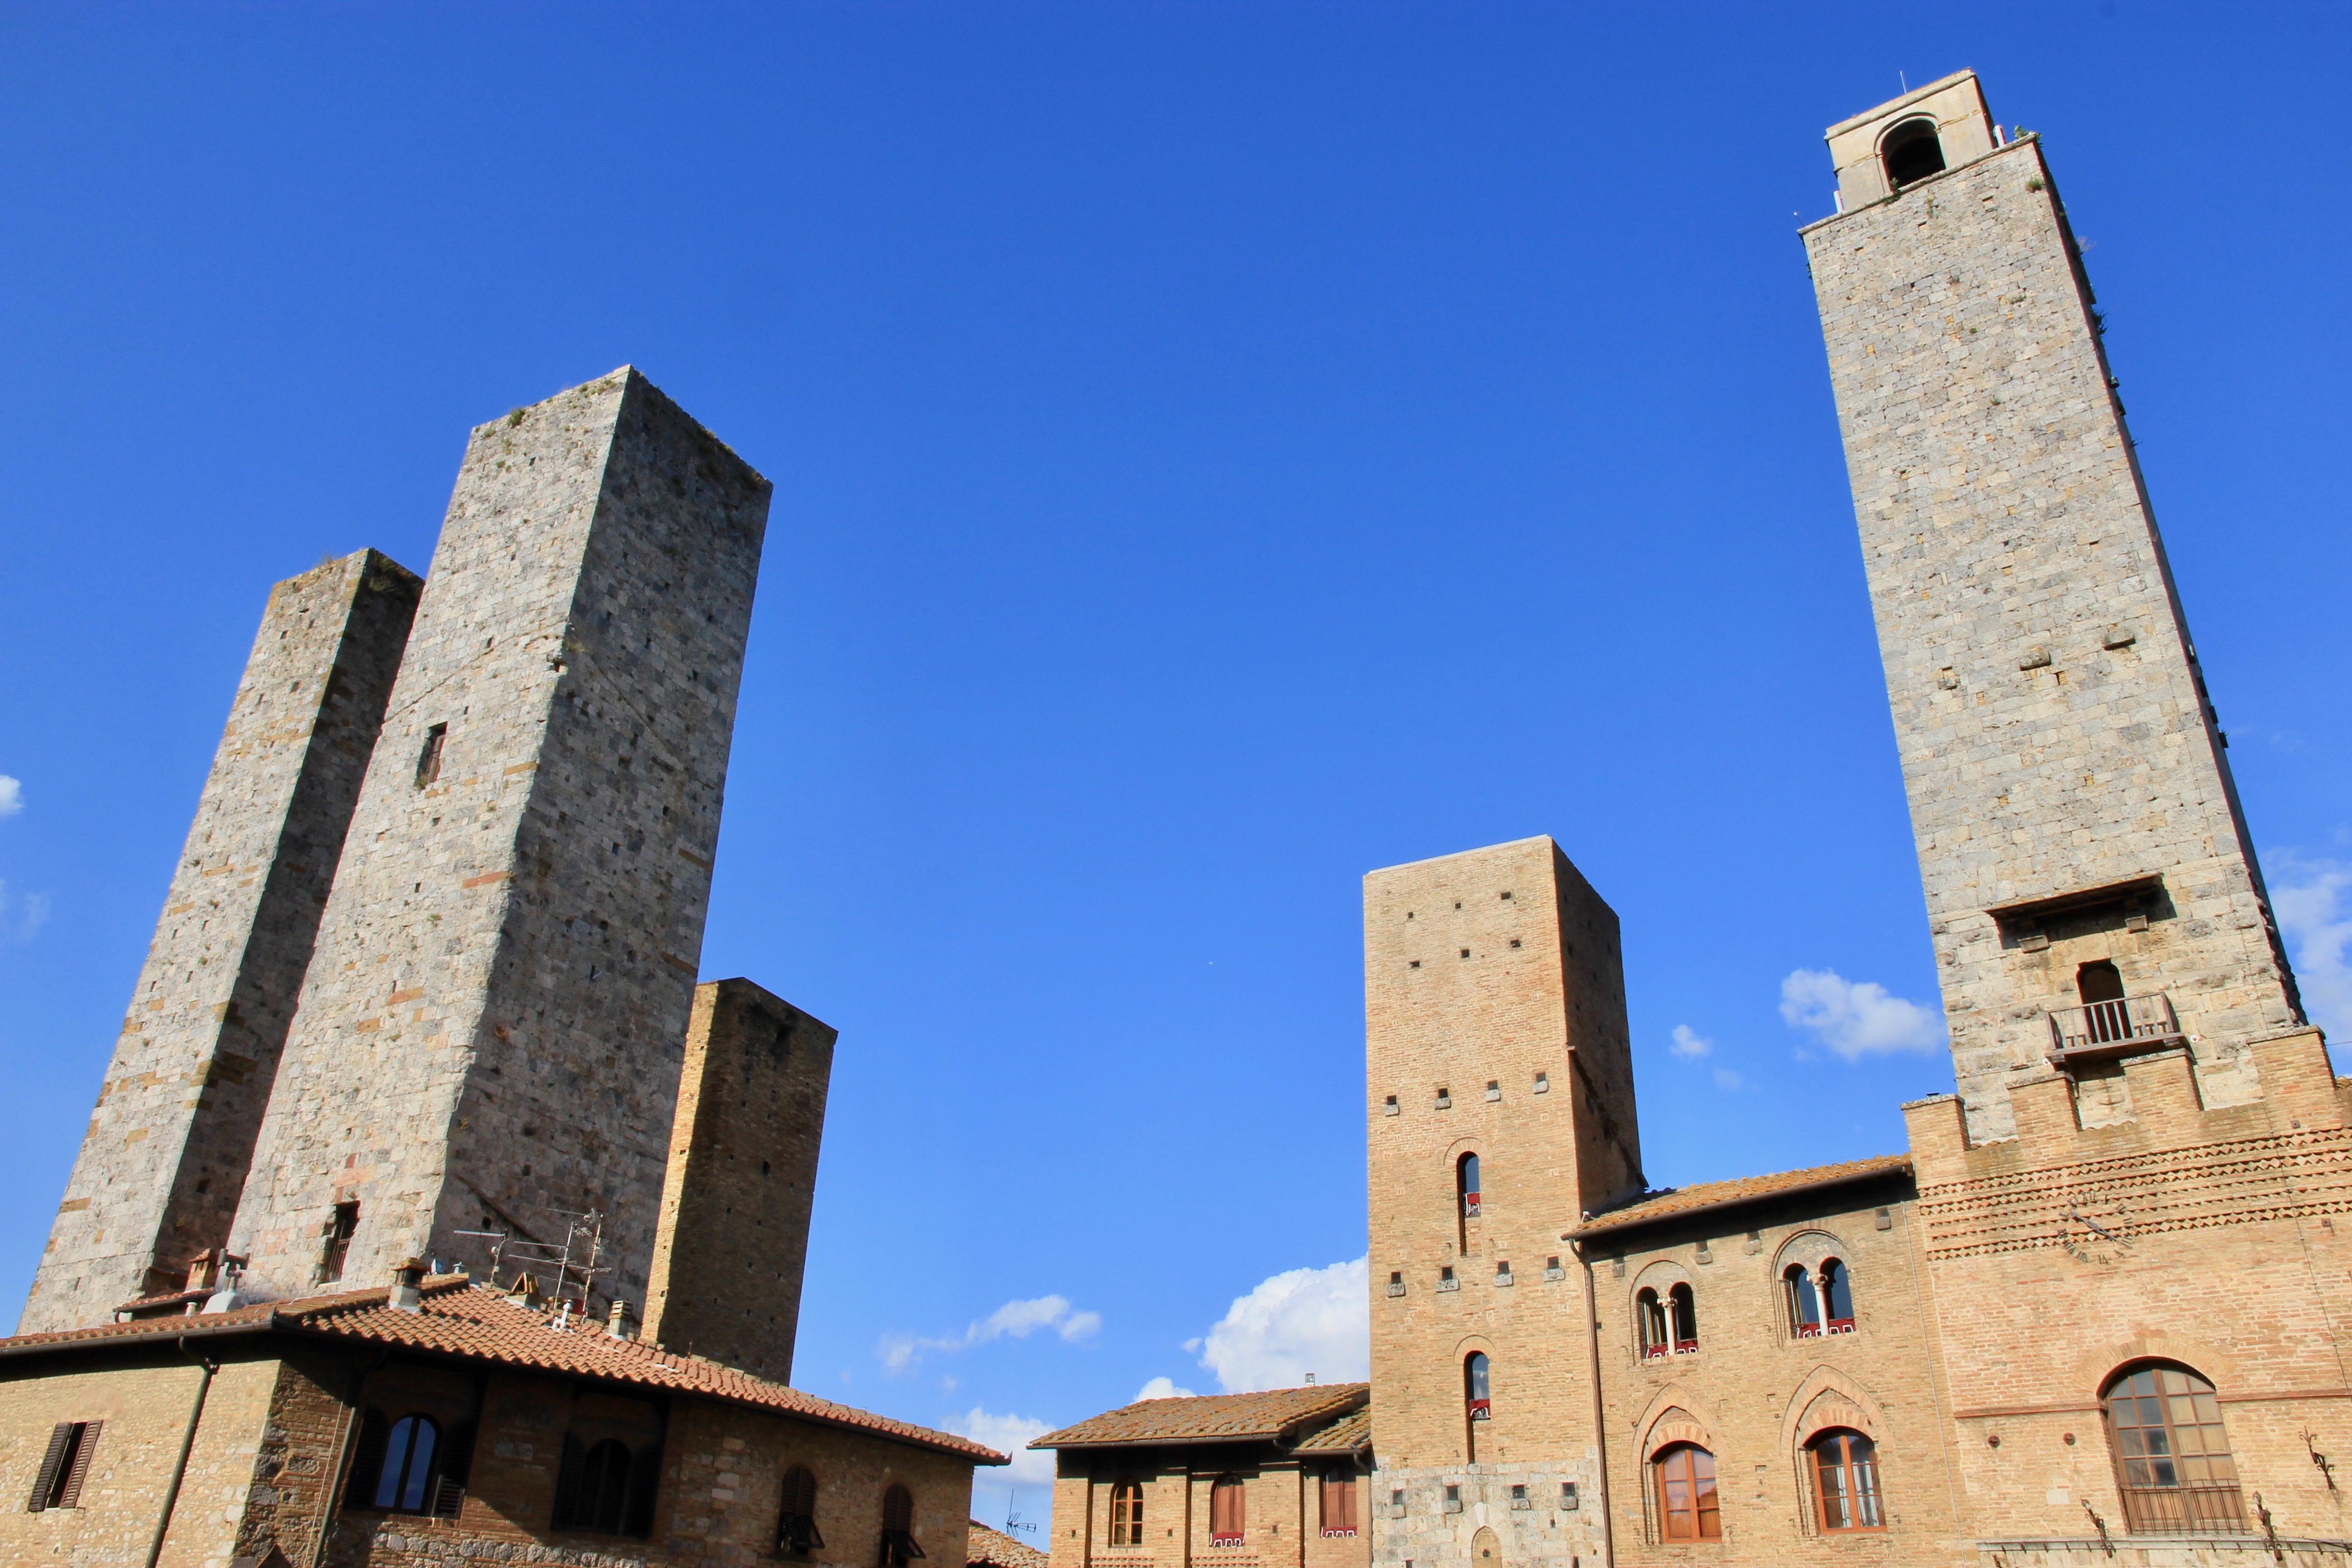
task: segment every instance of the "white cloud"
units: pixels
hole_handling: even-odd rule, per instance
[[[1171,1378],[1160,1374],[1150,1379],[1139,1391],[1135,1397],[1137,1401],[1181,1397],[1194,1397],[1194,1390],[1176,1384]],[[1188,1342],[1188,1348],[1198,1344],[1199,1341]]]
[[[51,909],[51,896],[45,892],[12,897],[5,881],[0,881],[0,941],[21,942],[29,942],[47,921]]]
[[[2352,868],[2333,860],[2305,860],[2291,854],[2273,858],[2273,869],[2284,877],[2270,883],[2273,913],[2290,946],[2291,958],[2307,1017],[2332,1035],[2352,1038]]]
[[[1713,1069],[1713,1078],[1717,1089],[1727,1091],[1736,1091],[1745,1087],[1747,1081],[1744,1075],[1732,1069],[1718,1067]]]
[[[0,817],[13,816],[23,810],[22,788],[20,781],[12,776],[0,774]]]
[[[1673,1030],[1670,1050],[1675,1057],[1693,1059],[1706,1058],[1713,1053],[1713,1042],[1699,1036],[1686,1025],[1676,1025]]]
[[[1310,1372],[1326,1383],[1364,1380],[1369,1377],[1368,1257],[1318,1269],[1300,1268],[1271,1276],[1238,1300],[1202,1339],[1200,1364],[1217,1376],[1221,1392],[1233,1393],[1299,1385]]]
[[[973,1321],[960,1337],[938,1338],[904,1334],[884,1335],[877,1352],[889,1372],[907,1371],[929,1352],[953,1352],[1006,1337],[1024,1338],[1042,1329],[1051,1329],[1066,1343],[1087,1339],[1101,1329],[1101,1315],[1092,1310],[1074,1310],[1068,1300],[1056,1294],[1040,1298],[1009,1301],[985,1319]]]
[[[1938,1016],[1923,1005],[1892,994],[1874,982],[1850,983],[1834,972],[1798,969],[1782,981],[1780,1011],[1790,1026],[1809,1029],[1830,1049],[1851,1063],[1873,1053],[1934,1050],[1946,1046],[1948,1037]]]
[[[1055,1466],[1052,1451],[1029,1449],[1027,1444],[1051,1429],[1045,1422],[1013,1414],[995,1414],[975,1405],[971,1410],[946,1417],[941,1422],[942,1428],[1012,1456],[1011,1466],[995,1468],[974,1479],[997,1482],[1000,1487],[1032,1486],[1050,1488]]]

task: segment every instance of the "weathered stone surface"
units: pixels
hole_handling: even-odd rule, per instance
[[[118,1302],[181,1287],[194,1255],[224,1245],[338,858],[417,602],[418,578],[374,552],[363,551],[278,584],[272,591],[94,1111],[19,1327],[25,1333],[106,1322]]]
[[[835,1031],[746,979],[702,984],[695,992],[644,1320],[646,1338],[781,1382],[789,1382]]]
[[[323,1277],[323,1232],[341,1204],[359,1205],[341,1278],[375,1282],[406,1253],[488,1265],[484,1247],[456,1234],[478,1228],[560,1240],[570,1211],[604,1215],[604,1292],[640,1299],[646,1279],[717,835],[742,656],[771,487],[633,370],[622,370],[474,431],[334,885],[233,1232],[254,1295],[299,1293]],[[437,773],[422,764],[438,726]]]
[[[2074,1005],[2080,965],[2111,960],[2131,995],[2167,993],[2191,1043],[2206,1102],[2242,1103],[2259,1093],[2246,1043],[2300,1023],[2300,1010],[2194,654],[2105,355],[2096,305],[2037,138],[1999,145],[1986,124],[1964,142],[1991,150],[1806,230],[1962,1097],[1976,1138],[2011,1136],[2011,1086],[2046,1069],[2051,1009]],[[1993,909],[2154,875],[2163,889],[2137,909],[2118,900],[2038,918],[1994,919]],[[1901,101],[1847,124],[1849,140],[1915,110]]]

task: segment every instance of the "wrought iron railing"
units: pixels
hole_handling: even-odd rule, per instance
[[[2179,1035],[2180,1029],[2168,996],[2162,992],[2048,1010],[2054,1049],[2063,1052],[2092,1047]]]
[[[2121,1489],[2127,1528],[2134,1534],[2242,1533],[2246,1527],[2240,1487],[2234,1484],[2209,1485]]]

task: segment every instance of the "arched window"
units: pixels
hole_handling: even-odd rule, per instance
[[[1246,1531],[1245,1495],[1243,1482],[1236,1475],[1227,1474],[1218,1478],[1213,1484],[1210,1501],[1212,1546],[1239,1546],[1244,1544]]]
[[[1462,1215],[1466,1219],[1478,1217],[1480,1213],[1480,1162],[1476,1152],[1466,1152],[1457,1160],[1457,1190]]]
[[[1710,1452],[1693,1444],[1679,1444],[1662,1450],[1654,1461],[1654,1497],[1663,1539],[1667,1542],[1720,1539],[1721,1531],[1714,1459]]]
[[[2084,1013],[2084,1033],[2091,1043],[2105,1043],[2129,1039],[2134,1036],[2124,985],[2118,968],[2112,960],[2099,960],[2078,966],[2077,988]]]
[[[1696,1319],[1695,1299],[1692,1288],[1688,1283],[1677,1283],[1671,1288],[1667,1304],[1672,1321],[1673,1349],[1676,1354],[1696,1352],[1700,1346]]]
[[[1636,1293],[1635,1311],[1640,1336],[1641,1353],[1643,1359],[1662,1358],[1670,1353],[1672,1348],[1670,1328],[1665,1309],[1654,1289],[1645,1287]]]
[[[1820,1289],[1827,1317],[1826,1331],[1832,1334],[1852,1332],[1855,1326],[1849,1272],[1839,1259],[1824,1259],[1820,1271]]]
[[[1118,1482],[1112,1489],[1111,1506],[1110,1545],[1135,1547],[1143,1544],[1143,1489],[1139,1480],[1129,1479]]]
[[[893,1484],[884,1494],[880,1568],[903,1568],[908,1562],[924,1558],[925,1554],[911,1533],[914,1507],[910,1492],[904,1485]]]
[[[815,1519],[817,1480],[807,1467],[795,1465],[785,1469],[782,1481],[782,1496],[777,1537],[778,1550],[792,1557],[804,1557],[824,1546]]]
[[[1785,1269],[1782,1277],[1783,1291],[1791,1337],[1800,1339],[1816,1337],[1822,1333],[1818,1294],[1804,1264],[1795,1262]]]
[[[1343,1467],[1328,1469],[1322,1476],[1320,1489],[1320,1510],[1321,1532],[1324,1538],[1353,1538],[1357,1533],[1357,1478],[1351,1469]]]
[[[2244,1521],[2238,1479],[2212,1384],[2192,1370],[2172,1363],[2145,1363],[2111,1383],[2104,1397],[2126,1519],[2134,1533],[2227,1533],[2242,1531]]]
[[[436,1449],[440,1436],[436,1424],[425,1416],[414,1415],[403,1417],[391,1427],[372,1500],[376,1508],[406,1512],[425,1512],[431,1500]]]
[[[663,1450],[656,1441],[635,1451],[618,1439],[608,1437],[585,1447],[569,1432],[564,1436],[556,1489],[553,1525],[557,1530],[580,1530],[646,1538],[651,1532]]]
[[[1473,1421],[1482,1421],[1490,1418],[1490,1362],[1484,1352],[1474,1352],[1466,1359],[1465,1364],[1465,1391],[1468,1418]]]
[[[629,1448],[616,1439],[606,1438],[587,1449],[582,1464],[580,1490],[574,1517],[581,1527],[614,1534],[621,1531],[632,1458]]]
[[[1820,1435],[1809,1445],[1814,1479],[1819,1528],[1827,1533],[1884,1529],[1885,1520],[1874,1442],[1857,1431],[1835,1430]]]
[[[1881,143],[1882,155],[1890,186],[1896,191],[1947,168],[1935,121],[1923,117],[1906,121],[1890,131]]]

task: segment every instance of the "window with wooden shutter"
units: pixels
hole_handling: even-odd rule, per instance
[[[553,1530],[572,1529],[577,1515],[586,1453],[575,1436],[567,1432],[562,1439],[551,1521]]]
[[[629,1470],[626,1502],[620,1532],[638,1539],[651,1539],[663,1457],[662,1446],[656,1442],[641,1448],[633,1457]]]
[[[83,1423],[67,1422],[56,1424],[43,1455],[26,1506],[27,1511],[76,1508],[103,1426],[102,1420]]]
[[[1237,1546],[1244,1543],[1246,1531],[1245,1491],[1242,1481],[1237,1476],[1227,1474],[1217,1479],[1211,1489],[1211,1542],[1213,1546]]]
[[[824,1546],[815,1518],[817,1483],[813,1472],[805,1467],[796,1465],[786,1468],[782,1479],[777,1549],[791,1556],[804,1557]]]
[[[390,1421],[379,1408],[370,1406],[363,1408],[354,1446],[344,1500],[346,1508],[373,1508],[389,1440]]]
[[[903,1568],[908,1561],[921,1559],[926,1555],[911,1533],[914,1508],[911,1494],[903,1485],[893,1484],[884,1495],[881,1568]]]
[[[1358,1487],[1356,1477],[1350,1469],[1336,1468],[1326,1472],[1320,1480],[1321,1531],[1325,1538],[1349,1538],[1357,1535],[1356,1504]]]

